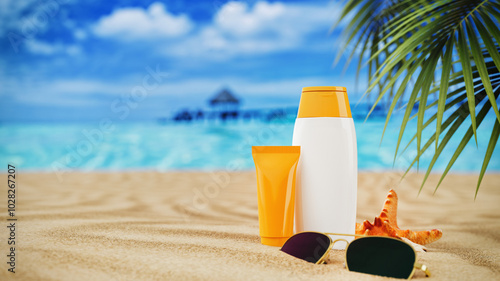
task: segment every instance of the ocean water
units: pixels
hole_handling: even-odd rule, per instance
[[[0,163],[14,163],[20,169],[30,171],[89,170],[155,170],[159,171],[180,170],[250,170],[255,168],[251,153],[251,145],[291,145],[294,119],[270,122],[254,121],[220,122],[176,123],[162,124],[155,122],[121,123],[99,124],[99,122],[77,123],[54,123],[4,124],[0,125]],[[409,146],[405,152],[394,161],[394,155],[400,122],[397,118],[389,124],[384,139],[380,142],[384,122],[384,118],[372,118],[365,122],[355,119],[358,151],[359,170],[405,170],[409,166],[417,152],[415,143]],[[478,131],[478,148],[472,138],[450,171],[461,172],[476,172],[480,170],[490,135],[488,130],[493,126],[493,118],[490,125],[486,119]],[[440,172],[444,170],[451,156],[460,142],[460,138],[454,137],[432,171]],[[500,171],[500,148],[497,147],[488,167],[488,171]],[[423,155],[419,164],[419,169],[424,172],[432,158],[434,145]],[[411,134],[406,134],[402,143],[401,150],[411,138]],[[417,121],[410,121],[408,128],[414,127]],[[460,128],[459,135],[463,134],[467,128]]]

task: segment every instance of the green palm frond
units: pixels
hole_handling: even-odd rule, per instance
[[[477,130],[492,109],[496,117],[476,188],[476,195],[498,140],[500,132],[500,114],[497,102],[500,94],[500,5],[497,1],[475,0],[443,0],[439,1],[419,0],[350,0],[346,3],[339,22],[354,15],[344,30],[344,44],[340,54],[349,49],[351,44],[355,44],[356,48],[352,48],[348,62],[355,56],[359,56],[357,76],[364,65],[368,65],[368,76],[369,84],[365,96],[376,92],[377,98],[371,110],[385,98],[390,102],[382,137],[383,137],[388,123],[398,104],[406,104],[400,129],[394,159],[400,154],[401,143],[409,122],[413,118],[417,118],[416,133],[403,151],[411,144],[416,145],[417,155],[408,170],[416,163],[418,168],[419,159],[433,143],[435,152],[422,183],[421,190],[434,165],[451,138],[456,135],[459,127],[466,123],[470,124],[454,154],[448,159],[449,163],[446,168],[436,189],[447,174],[467,143],[474,137],[477,146]],[[435,123],[435,134],[427,140],[423,140],[422,131]],[[418,112],[412,117],[412,109],[418,104]],[[429,116],[429,109],[433,110],[434,114]]]

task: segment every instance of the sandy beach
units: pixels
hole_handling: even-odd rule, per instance
[[[316,265],[293,258],[273,247],[261,245],[259,241],[255,173],[251,171],[227,173],[179,172],[160,173],[156,172],[73,172],[64,174],[61,182],[54,173],[25,173],[21,171],[17,174],[16,223],[16,274],[8,272],[7,257],[9,253],[7,219],[7,175],[2,173],[0,187],[2,215],[0,280],[329,280],[390,280],[388,278],[349,272],[343,266],[343,251],[332,251],[326,265]],[[418,254],[418,260],[430,268],[433,276],[427,280],[497,280],[500,273],[500,174],[487,174],[475,202],[474,197],[477,175],[452,174],[448,176],[433,196],[434,189],[440,175],[432,175],[419,196],[416,196],[423,174],[410,174],[401,183],[399,172],[376,173],[364,172],[359,175],[357,221],[371,220],[379,214],[389,188],[395,189],[399,196],[398,223],[402,229],[425,230],[439,227],[444,233],[439,241],[427,245],[428,252]],[[425,275],[417,270],[414,279],[424,279]]]

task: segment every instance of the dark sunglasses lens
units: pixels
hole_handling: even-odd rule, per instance
[[[317,263],[325,254],[328,250],[330,246],[331,240],[328,236],[320,233],[310,232],[303,232],[290,237],[285,243],[280,250],[284,252],[300,259],[308,261],[313,263]]]
[[[380,237],[367,237],[363,238],[359,238],[351,242],[346,253],[347,268],[351,271],[396,278],[409,278],[413,270],[416,257],[415,252],[411,246],[401,241],[395,239]]]

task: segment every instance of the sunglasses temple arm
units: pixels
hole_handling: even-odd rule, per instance
[[[423,264],[417,263],[415,263],[414,267],[421,270],[425,272],[426,276],[426,277],[430,277],[431,275],[431,274],[427,266]]]

